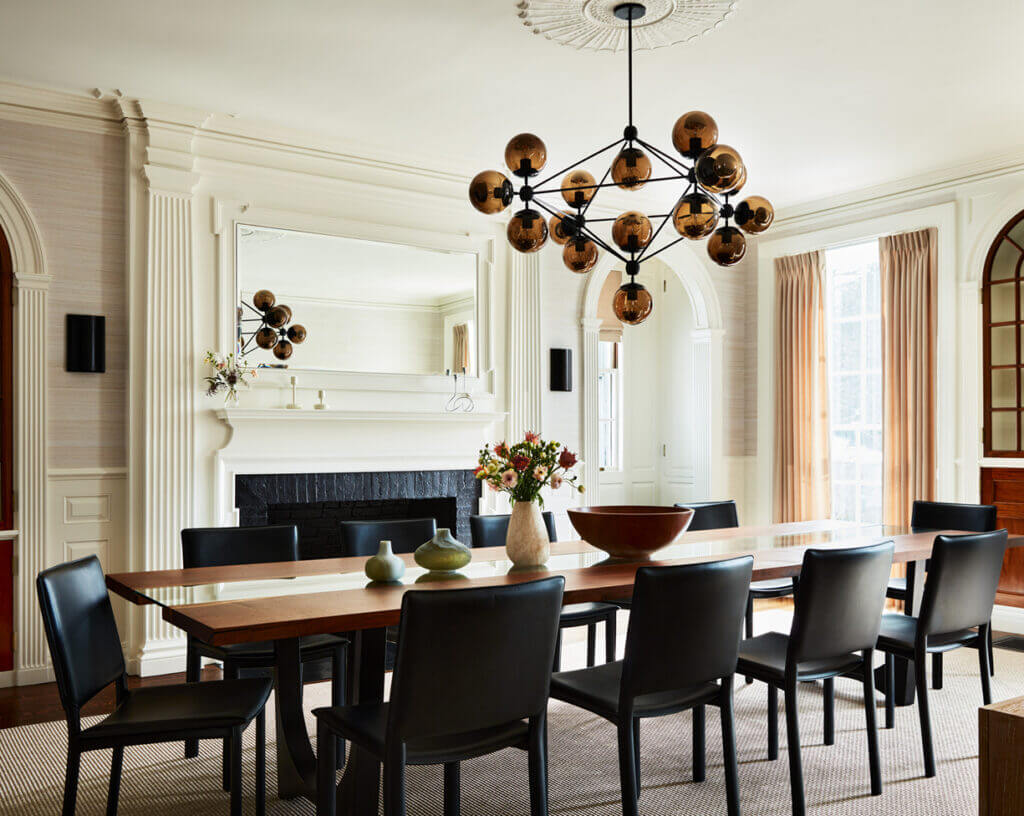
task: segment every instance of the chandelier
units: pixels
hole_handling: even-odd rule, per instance
[[[595,267],[602,249],[623,262],[628,279],[614,295],[613,310],[620,321],[635,325],[643,322],[653,311],[651,292],[635,280],[641,264],[681,241],[707,239],[707,253],[715,263],[726,268],[739,262],[746,255],[746,234],[762,234],[773,222],[774,210],[768,199],[750,195],[735,205],[729,200],[744,188],[748,173],[737,150],[718,141],[718,125],[710,115],[699,110],[685,113],[676,121],[671,135],[675,153],[664,151],[640,138],[633,122],[633,21],[641,19],[648,11],[642,3],[626,2],[613,6],[614,17],[627,22],[628,122],[621,137],[557,172],[535,180],[547,163],[547,149],[542,139],[531,133],[519,133],[508,142],[504,155],[507,168],[523,182],[517,191],[505,173],[488,169],[476,175],[469,185],[469,200],[480,213],[495,214],[504,210],[518,197],[524,206],[511,217],[506,231],[509,244],[520,253],[537,252],[550,240],[561,246],[564,265],[574,273],[586,274]],[[637,191],[648,184],[672,182],[683,188],[670,212],[649,216],[633,209],[613,218],[588,218],[587,213],[600,190],[611,187]],[[616,150],[600,181],[580,165]],[[670,220],[678,236],[654,249],[655,241]],[[609,242],[593,226],[612,221]],[[560,194],[564,204],[551,204],[541,197]]]

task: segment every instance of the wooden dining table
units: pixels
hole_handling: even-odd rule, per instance
[[[409,566],[401,583],[378,585],[368,581],[363,572],[364,557],[108,574],[108,589],[134,603],[160,605],[163,619],[202,641],[216,646],[268,640],[274,643],[278,793],[286,798],[302,795],[315,799],[315,760],[302,709],[302,671],[298,653],[301,636],[330,633],[344,634],[351,642],[347,671],[348,697],[350,704],[380,702],[384,695],[386,628],[399,622],[403,594],[408,591],[509,585],[557,574],[565,578],[564,602],[609,601],[630,597],[638,567],[703,562],[750,554],[754,557],[753,581],[799,576],[804,551],[811,548],[840,548],[892,540],[895,545],[894,563],[906,564],[907,596],[904,612],[913,616],[920,607],[926,563],[936,534],[961,532],[817,521],[685,533],[647,562],[616,562],[583,541],[553,542],[546,567],[523,569],[512,567],[503,547],[474,549],[472,562],[457,574],[441,577],[416,567],[411,555],[401,556]],[[340,813],[377,814],[379,784],[379,760],[352,745],[337,794]],[[895,690],[897,705],[912,705],[914,698],[913,663],[898,661]],[[1024,537],[1012,537],[1009,546],[1024,546]],[[882,689],[884,671],[875,678]]]

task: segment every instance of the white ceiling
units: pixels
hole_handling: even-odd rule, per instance
[[[518,20],[514,0],[382,0],[356,3],[351,0],[178,0],[172,3],[149,0],[0,0],[0,75],[10,80],[82,91],[94,87],[302,127],[339,137],[342,144],[432,161],[465,174],[501,163],[504,144],[512,134],[529,129],[546,140],[552,165],[563,166],[618,136],[625,118],[625,55],[573,50],[531,34]],[[674,118],[688,109],[704,109],[716,116],[723,141],[741,150],[749,169],[748,191],[788,205],[978,159],[1021,146],[1024,120],[1020,57],[1024,20],[1022,0],[918,0],[742,0],[724,25],[698,42],[637,54],[636,118],[642,136],[668,149]]]

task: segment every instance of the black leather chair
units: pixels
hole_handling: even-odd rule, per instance
[[[64,816],[75,814],[81,753],[92,750],[113,749],[108,796],[107,816],[116,816],[124,751],[125,746],[222,737],[230,746],[231,814],[242,814],[242,730],[256,719],[256,811],[265,813],[265,730],[264,707],[271,690],[271,681],[262,678],[130,689],[126,688],[126,671],[119,637],[100,563],[95,555],[45,570],[37,576],[37,593],[61,702],[67,716],[68,747],[63,808]],[[81,729],[80,708],[112,683],[116,684],[116,709],[99,723]]]
[[[676,507],[693,508],[695,512],[687,531],[698,531],[739,527],[738,516],[734,499],[724,501],[677,503]],[[754,600],[785,597],[794,594],[798,579],[792,578],[780,578],[752,582],[746,608],[744,637],[750,639],[753,635]],[[753,683],[752,678],[746,677],[746,683]]]
[[[334,735],[342,735],[383,763],[384,816],[404,815],[404,766],[444,764],[444,814],[454,816],[459,813],[459,762],[514,746],[528,751],[531,816],[546,816],[547,807],[546,712],[564,580],[561,576],[514,585],[462,590],[409,591],[403,596],[397,661],[388,703],[316,709],[318,745],[327,747],[318,754],[317,816],[334,816],[336,800]]]
[[[564,606],[560,618],[560,628],[554,666],[556,672],[561,669],[562,629],[587,626],[587,667],[596,665],[596,649],[597,623],[603,623],[605,627],[605,662],[614,661],[616,645],[616,617],[619,605],[597,602],[586,602]],[[474,547],[504,547],[510,519],[510,515],[470,515],[470,528]],[[547,529],[549,540],[553,542],[558,539],[552,511],[544,511],[542,515]]]
[[[917,530],[959,530],[973,532],[991,532],[997,530],[997,508],[992,505],[980,505],[916,500],[912,506],[911,528]],[[905,603],[907,598],[907,588],[906,579],[901,576],[890,579],[886,597],[898,600]],[[933,670],[932,675],[933,689],[940,690],[943,684],[943,659],[941,651],[932,655]],[[989,630],[987,644],[990,673],[994,676],[994,653],[991,630]]]
[[[299,560],[298,530],[294,525],[235,528],[189,528],[181,531],[183,566],[187,569],[192,568],[279,562]],[[186,665],[186,680],[191,683],[201,681],[201,661],[204,657],[222,662],[224,679],[237,679],[242,672],[268,672],[275,664],[274,644],[268,641],[216,646],[204,643],[190,635],[187,640]],[[332,635],[314,635],[301,638],[300,657],[303,664],[330,660],[332,675],[332,703],[340,705],[345,702],[345,665],[348,643],[345,638]],[[198,740],[189,740],[185,746],[185,757],[198,756]],[[226,741],[222,774],[226,782],[228,774],[228,746]],[[340,749],[343,757],[344,745]]]
[[[662,716],[693,709],[693,779],[698,782],[705,779],[705,704],[718,705],[721,717],[729,816],[739,816],[739,799],[733,715],[733,678],[753,563],[750,556],[730,560],[668,567],[641,567],[636,574],[624,660],[592,668],[554,674],[551,696],[590,711],[617,725],[623,816],[637,816],[640,785],[640,719]]]
[[[341,537],[341,551],[339,555],[343,557],[362,556],[372,556],[376,554],[381,540],[391,540],[394,553],[412,553],[422,544],[432,539],[436,532],[436,521],[433,517],[416,519],[381,521],[382,520],[340,522],[338,526]]]
[[[986,644],[991,625],[991,617],[1007,542],[1007,531],[958,536],[936,536],[919,616],[915,617],[899,614],[883,616],[877,646],[886,655],[886,728],[892,728],[894,719],[894,655],[914,661],[926,778],[936,774],[930,719],[926,670],[926,654],[938,654],[966,645],[977,646],[984,704],[991,704],[989,653]]]
[[[834,677],[855,672],[863,679],[872,796],[881,794],[882,789],[875,717],[874,680],[872,663],[894,551],[892,541],[849,549],[809,549],[804,555],[790,634],[771,632],[741,642],[737,671],[768,684],[769,759],[778,757],[777,689],[784,689],[793,814],[803,816],[805,808],[797,702],[797,683],[824,680],[824,743],[834,744]]]

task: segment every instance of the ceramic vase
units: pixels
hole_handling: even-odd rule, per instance
[[[364,567],[365,574],[373,581],[380,582],[396,582],[403,576],[406,568],[404,561],[393,553],[391,540],[381,540],[377,554],[369,558]]]
[[[472,555],[470,549],[458,541],[453,537],[449,528],[438,528],[433,538],[419,547],[414,554],[414,559],[418,565],[433,572],[453,572],[467,565],[471,560]]]
[[[516,567],[533,567],[545,565],[550,556],[550,543],[540,508],[537,503],[521,501],[513,505],[507,533],[506,544],[507,555]]]

